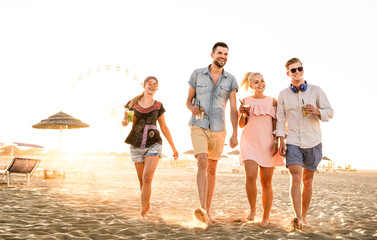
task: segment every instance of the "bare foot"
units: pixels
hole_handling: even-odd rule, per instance
[[[207,213],[209,220],[210,224],[211,222],[213,224],[218,222],[213,218],[210,216],[211,215]]]
[[[294,232],[296,229],[298,230],[301,230],[302,228],[302,221],[297,218],[294,218],[291,222],[291,224],[290,224]]]
[[[140,214],[143,220],[147,220],[147,216],[151,209],[150,206],[150,204],[148,204],[146,209],[141,211]]]
[[[207,223],[209,222],[209,218],[207,212],[202,208],[197,208],[194,212],[195,216],[200,222]]]
[[[265,226],[269,224],[269,219],[262,219],[262,221],[257,225],[261,226]]]
[[[307,222],[305,218],[303,218],[302,223],[302,224],[306,226],[311,227],[311,225]]]
[[[255,219],[256,214],[255,211],[250,211],[250,213],[248,217],[247,218],[248,221],[254,221]]]

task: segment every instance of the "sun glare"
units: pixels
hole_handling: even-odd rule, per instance
[[[123,116],[124,105],[137,93],[141,91],[140,82],[137,75],[131,73],[130,70],[116,66],[105,65],[93,68],[95,70],[89,70],[78,79],[72,86],[65,108],[67,113],[78,118],[91,126],[86,129],[78,129],[74,131],[65,131],[64,135],[69,138],[69,142],[64,142],[64,146],[65,150],[91,151],[95,150],[110,151],[114,149],[119,152],[126,150],[126,147],[123,142],[127,129],[121,128],[121,120]],[[67,136],[72,134],[72,137]]]

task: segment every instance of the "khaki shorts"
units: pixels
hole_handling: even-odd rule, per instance
[[[223,151],[226,134],[226,131],[215,132],[211,132],[211,130],[209,129],[204,129],[200,127],[196,126],[192,126],[191,129],[191,138],[195,157],[196,156],[201,153],[205,153],[208,155],[208,159],[215,160],[220,160]]]

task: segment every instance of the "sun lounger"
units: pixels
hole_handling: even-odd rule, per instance
[[[10,183],[10,180],[11,176],[26,176],[27,178],[27,183],[29,186],[30,178],[30,177],[38,166],[41,160],[37,159],[26,158],[22,158],[16,157],[11,161],[5,170],[0,170],[0,174],[3,174],[3,177],[7,176],[7,182],[9,187]]]

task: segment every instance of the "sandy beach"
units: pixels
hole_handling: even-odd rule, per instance
[[[248,206],[244,188],[245,175],[241,174],[219,173],[212,207],[212,214],[218,222],[208,226],[197,221],[192,214],[198,204],[195,179],[195,172],[184,169],[158,167],[154,178],[151,207],[152,211],[149,221],[142,221],[139,217],[139,186],[134,168],[97,172],[93,174],[84,174],[81,179],[75,175],[67,175],[66,180],[36,178],[38,174],[33,177],[29,188],[25,183],[25,178],[19,178],[8,187],[3,180],[0,185],[1,210],[0,215],[0,239],[151,239],[303,239],[377,239],[377,172],[361,172],[330,174],[316,174],[314,184],[314,193],[308,219],[312,227],[307,227],[300,231],[291,232],[289,226],[293,216],[289,195],[289,176],[276,170],[273,180],[274,200],[271,216],[271,223],[264,228],[247,222]],[[258,183],[257,221],[261,218],[262,210],[260,185]]]

